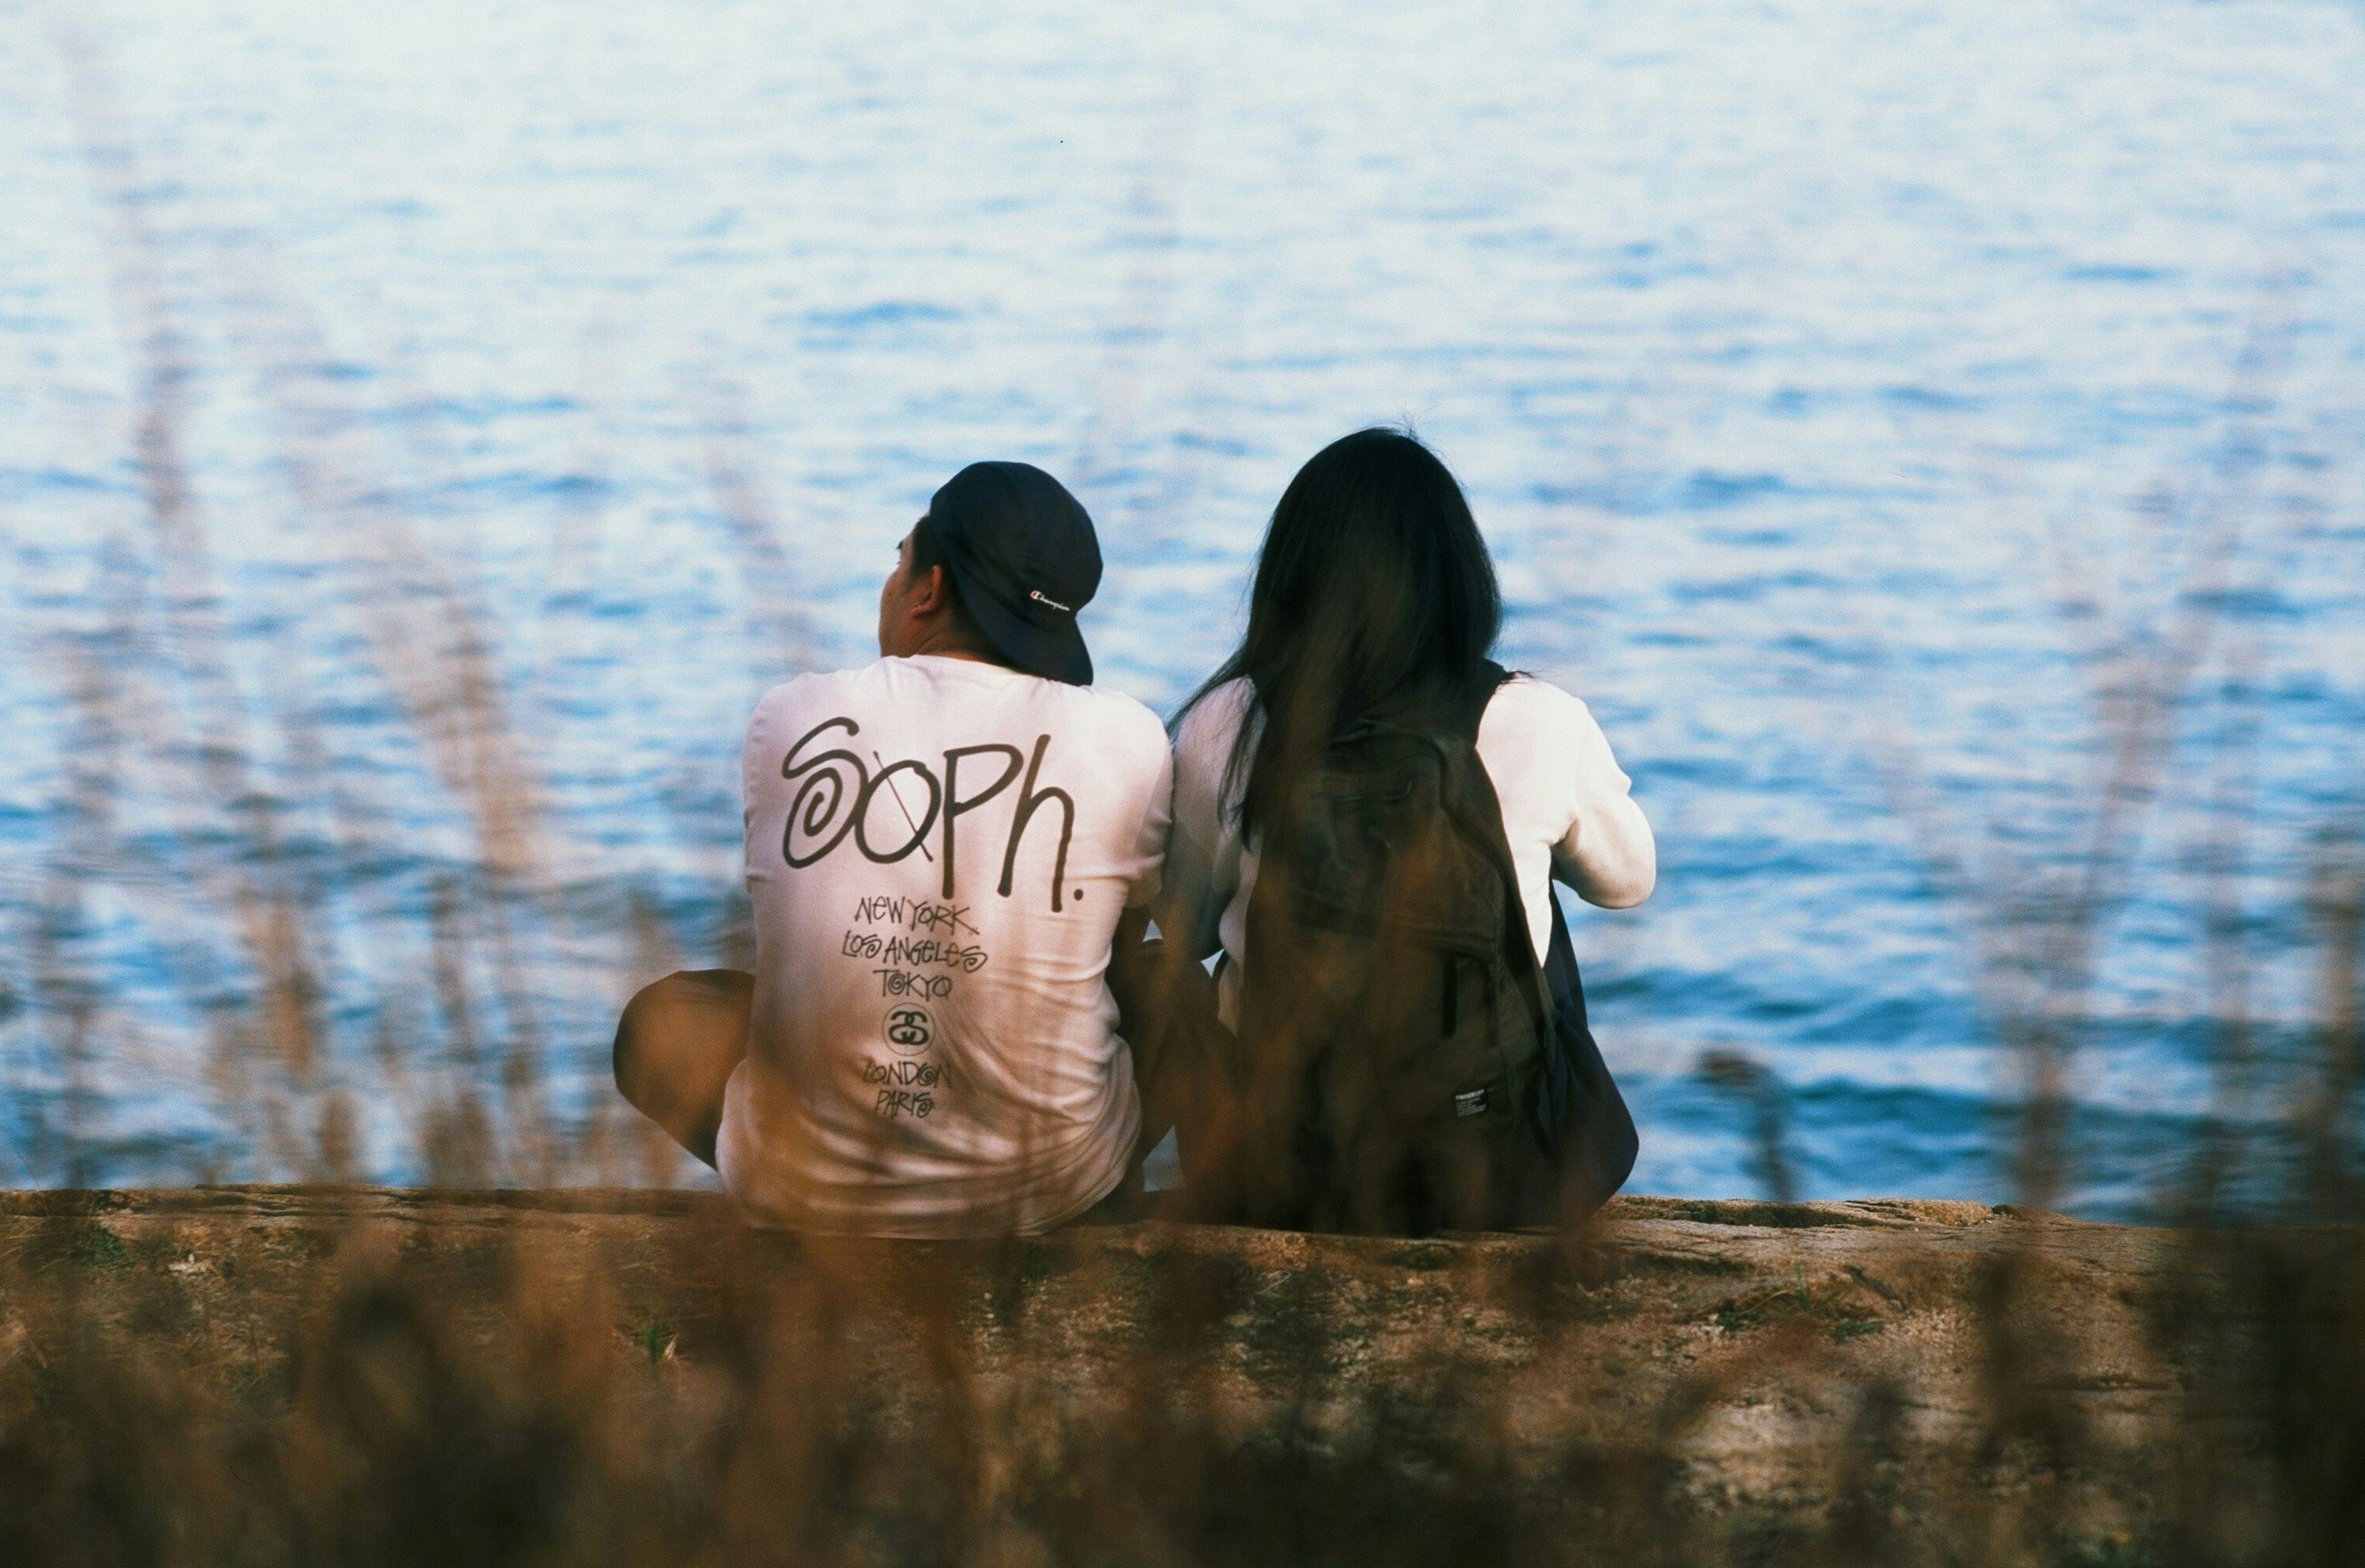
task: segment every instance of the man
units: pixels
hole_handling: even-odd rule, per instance
[[[801,676],[763,697],[744,743],[745,864],[757,938],[757,970],[677,973],[635,995],[619,1027],[614,1068],[623,1094],[722,1175],[726,1191],[749,1206],[800,1228],[921,1238],[1037,1233],[1091,1211],[1126,1182],[1141,1126],[1134,1068],[1109,982],[1113,943],[1137,953],[1169,823],[1171,760],[1161,722],[1138,701],[1091,689],[1092,663],[1075,618],[1097,588],[1103,564],[1088,514],[1054,478],[1024,463],[972,464],[945,484],[905,539],[880,595],[878,661],[857,670]]]

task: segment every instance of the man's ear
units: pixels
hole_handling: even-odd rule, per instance
[[[925,577],[913,583],[912,592],[905,604],[906,614],[917,617],[933,614],[944,606],[947,599],[947,570],[940,564],[929,567]]]

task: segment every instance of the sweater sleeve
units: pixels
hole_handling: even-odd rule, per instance
[[[1225,774],[1242,712],[1245,681],[1214,691],[1185,715],[1173,738],[1173,808],[1164,869],[1165,894],[1159,921],[1162,935],[1185,944],[1193,958],[1204,958],[1221,946],[1220,919],[1239,886],[1240,853],[1237,832],[1227,830],[1221,797]]]
[[[1654,890],[1656,870],[1654,836],[1645,815],[1631,795],[1631,778],[1621,770],[1599,725],[1582,700],[1568,696],[1570,736],[1574,750],[1574,808],[1572,823],[1553,851],[1554,876],[1573,887],[1586,902],[1603,908],[1622,909],[1642,904]]]
[[[1477,746],[1496,786],[1532,922],[1549,933],[1548,878],[1566,882],[1588,903],[1616,910],[1640,904],[1651,895],[1655,880],[1655,849],[1652,831],[1597,722],[1582,700],[1533,677],[1519,677],[1500,687],[1485,711]]]

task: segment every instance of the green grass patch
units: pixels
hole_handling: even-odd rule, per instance
[[[111,1270],[128,1265],[131,1256],[130,1249],[119,1236],[99,1222],[92,1221],[77,1228],[71,1244],[71,1254],[76,1262],[94,1269]]]

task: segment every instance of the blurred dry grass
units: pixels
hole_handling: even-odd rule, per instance
[[[6,1124],[24,1180],[75,1186],[141,1152],[109,1145],[96,1075],[133,1071],[153,1043],[102,979],[94,935],[111,902],[128,897],[168,913],[154,924],[179,940],[162,966],[208,1040],[215,1126],[163,1156],[197,1178],[341,1180],[391,1167],[444,1183],[678,1180],[683,1163],[610,1095],[554,1099],[546,977],[559,948],[588,949],[587,1011],[612,1016],[633,985],[671,966],[686,941],[732,949],[729,905],[685,919],[639,885],[563,879],[521,719],[506,695],[488,612],[426,534],[387,454],[340,388],[326,339],[254,233],[215,226],[159,232],[159,187],[115,101],[103,43],[68,20],[58,36],[133,372],[131,442],[140,507],[102,551],[90,614],[67,622],[39,649],[72,715],[60,831],[50,835],[24,970],[29,980]],[[242,667],[204,497],[192,476],[193,318],[211,318],[244,358],[308,556],[286,595],[392,712],[470,840],[461,854],[411,857],[416,888],[388,887],[389,822],[420,815],[403,781],[324,772],[316,670]],[[712,487],[741,566],[766,602],[786,603],[794,572],[754,489],[751,463],[718,438]],[[409,901],[398,922],[423,935],[423,951],[384,956],[426,983],[380,982],[376,1005],[353,1007],[353,928],[386,923],[368,899]],[[791,612],[765,628],[791,667],[804,658],[802,622]],[[170,814],[126,820],[132,797]]]
[[[1930,1277],[1887,1269],[1733,1289],[1728,1259],[1690,1253],[1691,1300],[1721,1301],[1676,1365],[1606,1364],[1635,1295],[1590,1245],[1406,1251],[1362,1242],[1275,1272],[1271,1240],[1115,1236],[1062,1264],[1056,1243],[928,1245],[750,1236],[713,1205],[659,1215],[660,1252],[594,1259],[545,1226],[477,1224],[454,1243],[357,1219],[346,1233],[230,1222],[193,1250],[154,1228],[73,1217],[10,1226],[0,1271],[0,1555],[10,1562],[1227,1563],[2315,1563],[2355,1561],[2365,1402],[2365,1258],[2354,1224],[2184,1232],[2127,1302],[2084,1303],[2091,1273],[2059,1258],[1996,1249],[1911,1317],[1892,1316],[1883,1293],[1928,1291]],[[2105,1360],[2178,1368],[2164,1422],[2126,1426],[2140,1388],[2096,1384],[2092,1340],[2103,1306],[2146,1346]],[[1933,1427],[1913,1325],[1948,1320],[1972,1350],[1970,1421]],[[1729,1491],[1713,1462],[1736,1439],[1788,1444],[1774,1487]],[[1810,1390],[1816,1421],[1754,1428],[1748,1412],[1775,1389]],[[1380,1344],[1400,1314],[1445,1337],[1432,1361]],[[1508,1323],[1533,1358],[1466,1354]],[[1081,1392],[1070,1362],[1088,1347],[1108,1377]],[[680,1285],[670,1309],[650,1309],[651,1278]]]
[[[1659,1414],[1656,1449],[1565,1457],[1586,1526],[1526,1516],[1506,1495],[1502,1436],[1485,1407],[1334,1412],[1310,1386],[1263,1431],[1244,1437],[1169,1383],[1170,1355],[1229,1306],[1178,1283],[1126,1399],[1089,1414],[983,1379],[967,1359],[928,1264],[882,1274],[869,1250],[816,1245],[785,1279],[753,1281],[693,1358],[665,1324],[622,1325],[615,1305],[519,1243],[480,1259],[506,1305],[489,1323],[464,1318],[436,1266],[355,1238],[320,1265],[319,1296],[275,1333],[300,1350],[282,1372],[253,1377],[235,1343],[192,1365],[161,1323],[98,1324],[78,1309],[83,1260],[0,1260],[0,1560],[12,1563],[778,1563],[2012,1562],[2308,1563],[2365,1561],[2365,1264],[2357,1167],[2365,844],[2355,818],[2324,823],[2309,897],[2321,958],[2313,1062],[2278,1078],[2248,1048],[2236,920],[2212,922],[2225,1104],[2282,1104],[2273,1146],[2201,1139],[2180,1203],[2196,1267],[2149,1327],[2198,1376],[2159,1512],[2105,1540],[2080,1531],[2068,1488],[1956,1496],[1939,1526],[1907,1529],[1897,1390],[1857,1388],[1820,1523],[1803,1531],[1735,1534],[1683,1511],[1671,1454],[1714,1390],[1823,1355],[1820,1332],[1757,1335]],[[258,268],[238,296],[301,506],[360,551],[342,608],[476,837],[474,868],[434,890],[430,1010],[372,1048],[373,1081],[332,1072],[322,892],[343,870],[289,851],[288,810],[256,761],[255,672],[232,666],[202,510],[182,447],[189,366],[137,192],[138,165],[87,43],[69,50],[139,373],[135,435],[153,578],[123,563],[106,577],[100,625],[53,650],[76,716],[64,828],[44,875],[26,997],[62,1087],[20,1140],[49,1181],[84,1186],[92,1171],[78,1125],[129,1025],[79,955],[92,890],[127,853],[115,799],[135,745],[227,812],[231,832],[191,837],[179,853],[241,956],[235,996],[212,1007],[215,1090],[257,1176],[342,1180],[361,1170],[359,1094],[416,1133],[419,1168],[437,1185],[666,1180],[678,1158],[618,1104],[563,1121],[544,1092],[546,1032],[523,970],[523,930],[555,899],[538,801],[477,606],[436,564],[362,443],[300,395],[321,335]],[[2023,875],[1961,847],[1916,787],[1910,745],[1889,753],[1900,791],[1979,934],[1982,983],[1999,1036],[2024,1069],[2017,1181],[2031,1204],[2056,1202],[2070,1163],[2066,1096],[2100,936],[2130,874],[2132,834],[2171,756],[2174,711],[2220,627],[2210,589],[2242,549],[2258,435],[2237,430],[2195,517],[2190,582],[2163,633],[2098,648],[2088,837],[2068,879]],[[2060,1325],[2031,1306],[2023,1269],[2006,1258],[1961,1307],[1979,1324],[1990,1395],[1978,1463],[2065,1476],[2099,1462],[2057,1375]],[[771,585],[790,577],[746,456],[718,437],[712,477],[746,570]],[[678,962],[679,935],[646,901],[601,912],[615,993]],[[1789,1196],[1779,1085],[1758,1065],[1728,1056],[1707,1070],[1747,1106],[1769,1195]],[[882,1406],[849,1343],[883,1312],[913,1326],[900,1404]],[[2234,1160],[2273,1161],[2270,1226],[2224,1195]],[[2281,340],[2270,324],[2245,366],[2245,408],[2270,405]],[[333,852],[368,855],[367,810],[350,807]],[[2222,828],[2240,829],[2239,751],[2227,751]],[[275,749],[307,756],[301,722],[282,709]],[[1747,1310],[1812,1316],[1811,1299],[1768,1296]],[[971,1266],[1016,1270],[1019,1254],[986,1249]],[[682,1245],[728,1249],[723,1231]]]

